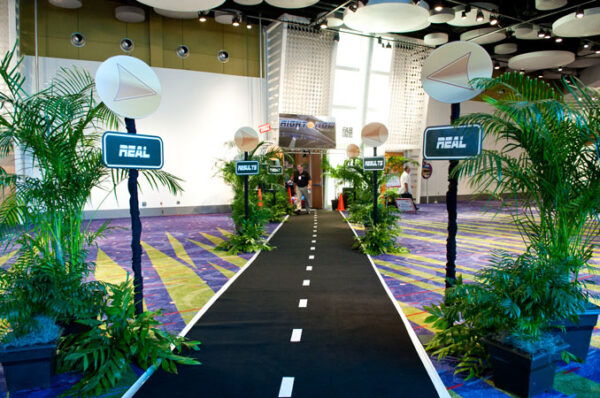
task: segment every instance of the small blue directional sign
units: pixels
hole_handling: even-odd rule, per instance
[[[257,161],[237,161],[236,164],[236,175],[241,176],[251,175],[255,175],[259,174],[259,162]]]
[[[478,124],[465,126],[439,126],[429,127],[425,130],[423,148],[424,158],[428,160],[452,160],[463,159],[481,154],[482,146],[482,127]]]
[[[106,167],[113,168],[136,169],[161,169],[164,163],[163,142],[161,138],[157,136],[144,135],[115,132],[108,131],[103,134],[102,141],[102,145],[103,161]]]
[[[283,173],[283,167],[281,166],[268,166],[268,174],[275,175],[282,175]]]
[[[380,171],[385,169],[385,157],[365,157],[363,160],[363,170],[368,171]]]

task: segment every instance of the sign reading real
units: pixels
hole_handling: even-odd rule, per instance
[[[110,168],[141,169],[161,169],[164,163],[163,142],[161,138],[157,136],[144,135],[115,132],[105,132],[102,138],[102,145],[103,161],[106,166]]]
[[[432,160],[449,160],[462,159],[481,154],[482,144],[482,129],[480,125],[470,125],[468,126],[440,126],[430,127],[425,130],[423,150],[425,159]]]
[[[237,161],[236,164],[236,175],[242,176],[251,175],[257,175],[259,172],[259,165],[258,161]]]
[[[363,160],[363,169],[366,171],[375,171],[384,170],[385,166],[385,158],[383,157],[365,157]]]

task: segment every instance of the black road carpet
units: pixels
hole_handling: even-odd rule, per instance
[[[190,331],[188,337],[202,342],[201,350],[192,354],[204,364],[197,366],[180,367],[178,376],[157,371],[139,390],[135,397],[279,397],[283,377],[294,377],[291,395],[281,396],[306,397],[438,397],[437,393],[412,343],[401,319],[366,256],[352,250],[353,233],[337,212],[318,212],[317,225],[312,214],[292,217],[271,240],[276,250],[261,253],[252,264],[213,305]],[[302,329],[300,341],[290,342],[294,329]],[[299,308],[299,302],[306,299],[306,308]]]

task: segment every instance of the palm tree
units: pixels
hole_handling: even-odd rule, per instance
[[[504,93],[498,98],[484,95],[483,99],[495,109],[493,114],[476,113],[459,118],[457,124],[481,123],[486,134],[504,143],[500,151],[485,151],[479,156],[463,161],[459,167],[458,174],[471,177],[471,183],[481,190],[491,189],[498,194],[509,194],[523,199],[521,210],[512,214],[525,242],[529,245],[543,245],[550,255],[560,262],[564,260],[568,271],[574,272],[575,276],[591,256],[593,247],[593,239],[598,235],[599,225],[597,213],[600,208],[600,135],[600,111],[597,90],[587,87],[576,79],[564,80],[560,86],[553,87],[547,83],[515,72],[488,79],[475,79],[474,84],[479,88]]]
[[[23,174],[10,173],[0,167],[0,188],[11,187],[0,205],[0,227],[2,241],[20,244],[15,266],[2,273],[2,292],[14,292],[17,295],[3,295],[0,301],[0,313],[16,314],[15,307],[22,309],[24,316],[20,318],[26,330],[30,327],[27,314],[43,313],[61,320],[76,319],[78,313],[88,311],[90,293],[102,290],[101,283],[85,281],[95,265],[87,260],[87,249],[107,229],[108,223],[93,232],[83,220],[83,211],[93,188],[103,188],[110,181],[113,188],[126,178],[127,170],[110,170],[104,166],[99,142],[101,128],[118,128],[120,119],[103,104],[96,101],[94,82],[88,71],[79,68],[61,69],[48,88],[31,95],[24,91],[25,78],[19,73],[19,64],[13,48],[0,63],[0,76],[7,89],[0,93],[0,157],[5,156],[17,147],[31,165]],[[172,194],[182,190],[180,179],[164,171],[141,171],[152,188],[166,187]],[[23,283],[23,278],[37,274],[31,270],[40,271],[38,284],[19,294],[14,283]]]

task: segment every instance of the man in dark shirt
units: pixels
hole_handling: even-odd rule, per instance
[[[304,195],[306,212],[309,213],[311,206],[311,179],[310,175],[304,168],[303,164],[298,164],[297,169],[294,173],[293,180],[296,187],[296,212],[299,212],[302,206],[302,197]]]

